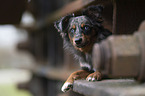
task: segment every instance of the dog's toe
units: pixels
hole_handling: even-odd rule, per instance
[[[87,81],[91,81],[92,77],[87,77],[86,81],[87,79]]]
[[[72,90],[73,84],[71,83],[68,82],[64,83],[64,84],[61,89],[63,92],[68,92],[71,88]]]
[[[92,78],[92,81],[96,81],[96,78]]]
[[[100,72],[93,72],[95,73],[91,73],[91,74],[87,76],[86,80],[89,81],[98,81],[102,79],[102,76]]]

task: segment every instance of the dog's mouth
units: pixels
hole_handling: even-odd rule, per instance
[[[84,42],[86,43],[76,44],[74,45],[79,48],[83,48],[88,45],[89,45],[89,42]]]

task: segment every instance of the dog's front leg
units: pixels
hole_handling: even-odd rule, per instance
[[[61,91],[62,90],[64,92],[66,92],[70,90],[73,86],[74,80],[82,79],[86,79],[86,78],[90,73],[90,72],[83,70],[78,70],[80,71],[76,71],[71,74],[66,81],[62,87]]]

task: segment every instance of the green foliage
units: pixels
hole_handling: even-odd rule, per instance
[[[13,84],[0,84],[0,96],[32,96],[28,91],[22,90],[17,89],[17,86]]]

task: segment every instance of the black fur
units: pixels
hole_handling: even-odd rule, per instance
[[[71,49],[71,53],[74,54],[75,58],[79,60],[80,64],[88,65],[87,64],[89,65],[87,66],[82,66],[81,65],[82,69],[89,71],[94,72],[93,66],[92,65],[91,56],[92,52],[91,51],[87,53],[84,53],[80,51],[75,49],[74,47],[70,42],[68,34],[68,29],[70,21],[71,18],[76,16],[72,15],[68,15],[64,17],[63,17],[58,21],[55,22],[55,26],[56,28],[60,33],[63,39],[64,43],[64,48],[69,50],[70,51]],[[102,40],[105,39],[112,34],[109,30],[105,29],[102,25],[103,21],[103,19],[101,15],[101,14],[103,10],[103,6],[102,5],[98,5],[96,6],[91,6],[86,9],[82,11],[82,15],[87,17],[90,21],[92,25],[92,26],[96,31],[97,36],[96,37],[96,43],[98,43]]]

